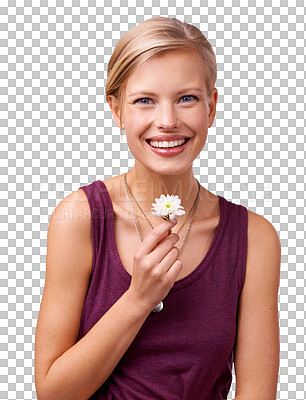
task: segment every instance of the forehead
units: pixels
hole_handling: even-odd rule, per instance
[[[147,90],[160,89],[170,89],[171,87],[195,85],[200,86],[204,89],[206,81],[206,70],[204,62],[200,55],[194,50],[175,50],[160,54],[148,60],[144,63],[137,67],[127,81],[126,89],[127,95],[132,91],[147,89]]]

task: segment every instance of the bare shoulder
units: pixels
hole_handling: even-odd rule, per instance
[[[247,249],[246,272],[244,292],[249,292],[253,290],[256,290],[266,284],[273,286],[274,292],[274,296],[279,285],[281,256],[281,245],[278,233],[273,225],[267,219],[260,215],[248,210],[248,232]]]
[[[278,293],[280,280],[281,246],[278,234],[273,225],[265,218],[253,212],[248,209],[248,237],[245,282],[239,300],[238,309],[236,346],[234,359],[236,378],[236,397],[269,400],[276,397],[279,363],[279,350]]]
[[[61,281],[63,284],[67,283],[71,284],[70,274],[72,274],[79,289],[81,288],[82,294],[86,293],[88,281],[91,275],[92,259],[92,240],[91,217],[90,207],[85,193],[81,188],[65,197],[56,207],[51,216],[48,229],[47,242],[46,275],[45,289],[50,287],[53,282],[61,275],[67,278],[67,282]],[[59,288],[58,282],[55,288]]]
[[[268,253],[272,258],[276,258],[276,261],[280,261],[281,249],[281,245],[279,235],[272,223],[270,223],[267,219],[260,215],[248,210],[248,257],[252,262],[253,256],[257,258],[264,254],[265,259]],[[266,259],[267,263],[268,259]],[[279,263],[272,263],[275,264]]]
[[[268,233],[266,234],[271,234],[278,238],[278,234],[272,223],[271,223],[264,217],[250,210],[248,210],[248,223],[249,221],[248,227],[249,231],[247,232],[251,234],[259,231],[264,232]]]
[[[90,222],[90,209],[86,194],[81,188],[67,195],[63,200],[62,199],[55,209],[51,217],[51,218],[76,220],[74,221],[87,221],[88,226],[88,219]],[[85,222],[84,227],[87,223]]]

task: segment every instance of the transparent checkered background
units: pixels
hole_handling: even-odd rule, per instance
[[[217,86],[219,93],[216,121],[211,129],[204,149],[194,163],[194,174],[209,190],[266,217],[278,231],[282,245],[282,260],[279,302],[281,354],[277,399],[305,399],[305,274],[304,270],[305,240],[305,164],[305,115],[305,9],[303,0],[272,0],[244,0],[176,1],[140,0],[95,2],[78,0],[34,1],[0,0],[0,85],[1,229],[0,234],[1,280],[0,399],[36,399],[34,379],[34,342],[36,326],[44,284],[48,221],[57,204],[71,192],[98,179],[102,180],[125,172],[135,164],[124,138],[120,149],[120,131],[113,121],[104,94],[107,66],[111,53],[120,37],[139,22],[159,15],[178,18],[194,24],[208,37],[216,52],[218,67]],[[235,398],[235,368],[229,399]]]

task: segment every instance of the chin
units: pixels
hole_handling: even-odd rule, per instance
[[[185,167],[181,165],[174,166],[172,165],[170,169],[168,161],[164,163],[161,161],[158,168],[155,164],[151,166],[149,165],[143,164],[145,168],[152,171],[152,172],[161,176],[172,176],[175,178],[180,175],[185,173],[188,169],[192,168],[192,163],[187,165]],[[164,164],[164,166],[161,165]]]

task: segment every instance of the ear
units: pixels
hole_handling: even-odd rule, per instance
[[[122,122],[122,126],[120,126],[120,103],[118,98],[113,95],[109,95],[108,98],[108,103],[112,112],[113,117],[118,127],[122,130],[124,130],[125,129],[123,121]]]
[[[209,128],[212,126],[215,118],[216,112],[216,108],[218,96],[218,92],[216,88],[215,87],[212,91],[211,98],[210,96],[209,103]]]

